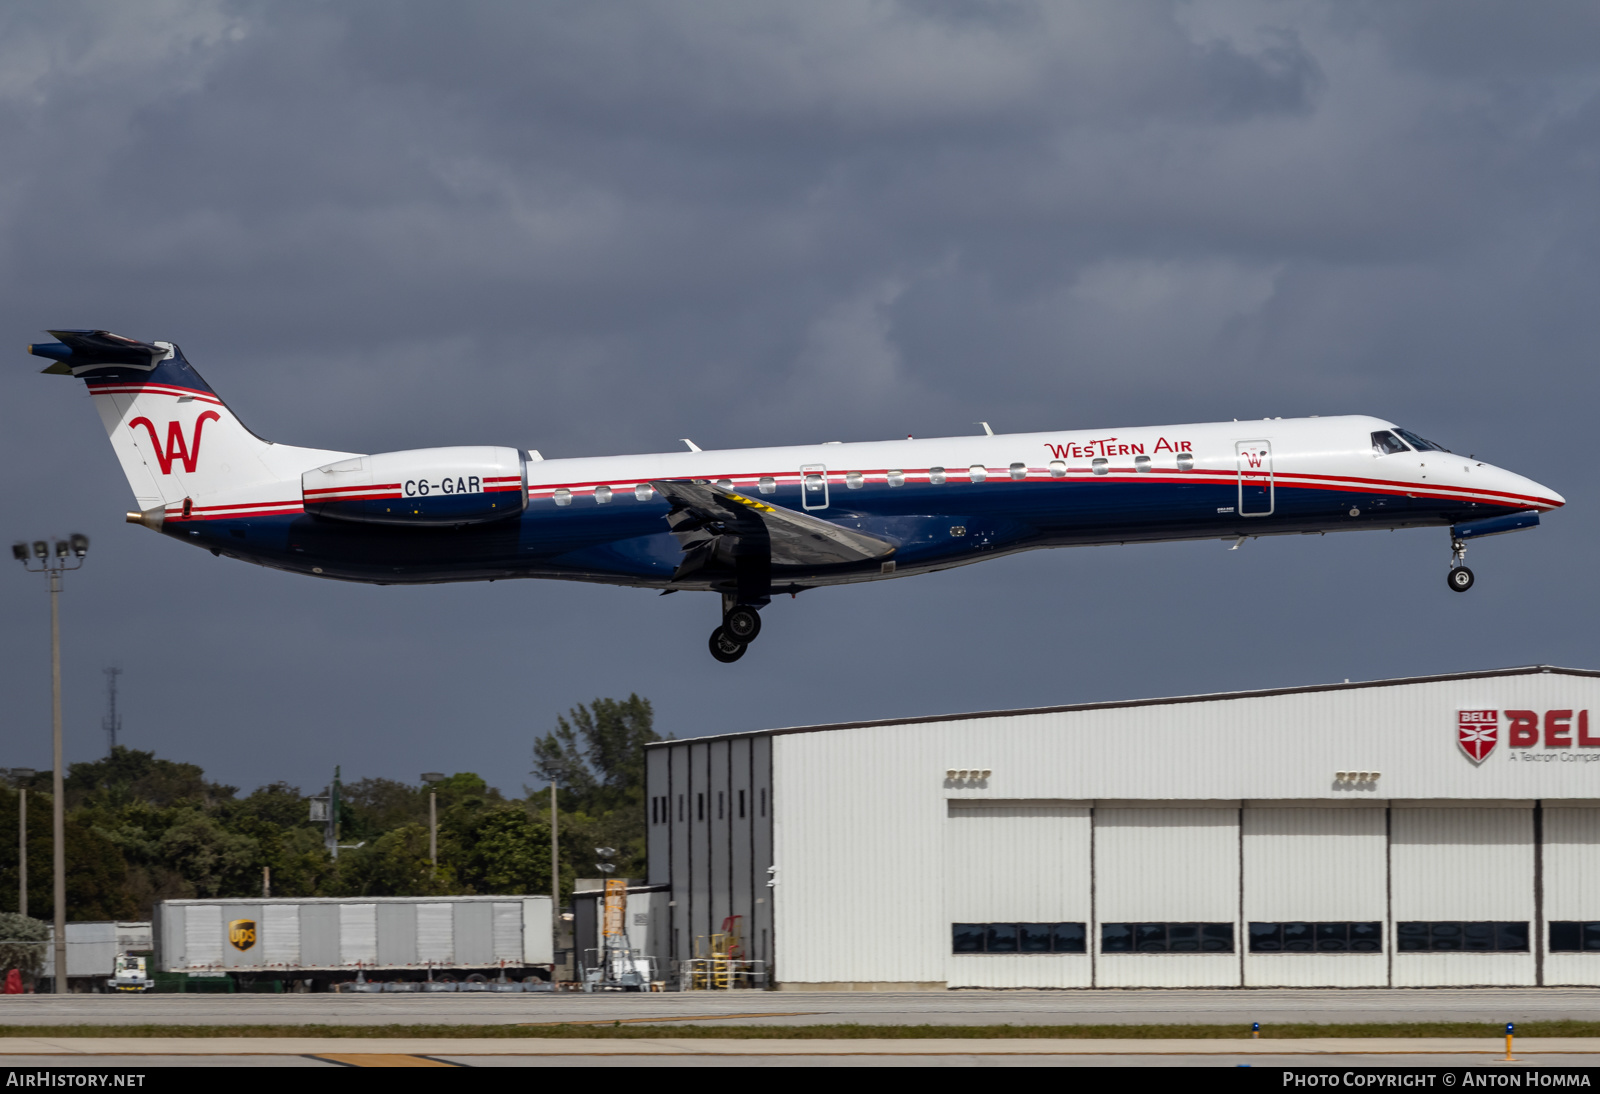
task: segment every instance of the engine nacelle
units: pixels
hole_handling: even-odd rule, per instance
[[[307,514],[355,522],[420,526],[442,526],[495,521],[520,514],[528,503],[521,452],[504,447],[449,447],[403,451],[361,456],[320,467],[302,475],[303,503]]]

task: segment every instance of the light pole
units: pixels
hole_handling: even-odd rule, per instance
[[[28,571],[48,574],[51,606],[52,703],[53,761],[52,802],[54,898],[54,985],[56,994],[67,992],[67,965],[65,927],[65,870],[63,765],[58,602],[62,573],[82,567],[88,548],[88,537],[75,532],[66,540],[55,540],[51,546],[41,539],[32,543],[31,557],[27,543],[14,543],[13,555]]]
[[[27,787],[22,784],[19,788],[19,913],[24,917],[28,917],[27,860]],[[33,778],[36,773],[34,769],[26,768],[13,768],[10,773],[12,777],[20,782]]]
[[[437,871],[437,826],[436,793],[431,784],[437,783],[445,777],[443,773],[434,772],[422,773],[420,777],[425,784],[430,784],[429,795],[430,853],[430,860],[435,876]]]

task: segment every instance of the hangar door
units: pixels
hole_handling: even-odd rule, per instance
[[[953,799],[948,800],[945,839],[945,903],[950,932],[946,981],[950,987],[1089,987],[1092,981],[1088,939],[1092,917],[1090,875],[1090,811],[1086,803],[1053,801],[993,801]]]

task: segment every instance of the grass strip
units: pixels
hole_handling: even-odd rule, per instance
[[[310,1038],[662,1039],[845,1040],[880,1039],[1171,1039],[1200,1040],[1250,1037],[1249,1027],[1238,1024],[1216,1025],[879,1025],[844,1023],[805,1025],[677,1025],[665,1020],[659,1025],[625,1024],[488,1025],[424,1024],[355,1025],[315,1024],[202,1025],[110,1024],[50,1025],[0,1025],[0,1038],[162,1037],[173,1038]],[[1262,1023],[1262,1039],[1321,1038],[1480,1038],[1500,1043],[1504,1036],[1503,1023],[1459,1022],[1416,1022],[1408,1023]],[[1517,1037],[1559,1038],[1600,1037],[1600,1022],[1563,1020],[1517,1023]]]

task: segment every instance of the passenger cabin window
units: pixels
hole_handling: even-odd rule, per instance
[[[1109,466],[1108,459],[1101,457],[1097,457],[1092,460],[1092,469],[1094,474],[1099,475],[1106,475],[1109,471]]]
[[[1448,452],[1446,448],[1434,442],[1422,438],[1414,432],[1404,429],[1396,429],[1395,432],[1419,452],[1431,451]]]
[[[634,496],[639,501],[646,502],[651,500],[654,495],[654,488],[650,485],[646,483],[636,484],[634,491]]]
[[[1139,473],[1149,473],[1151,470],[1151,460],[1149,456],[1140,455],[1135,457],[1135,470]]]
[[[819,499],[823,496],[824,485],[823,476],[818,473],[806,473],[804,477],[804,488],[807,493]]]
[[[905,480],[905,471],[896,469],[887,471],[887,480],[888,484],[891,488],[904,486]]]
[[[1052,477],[1060,478],[1065,477],[1067,471],[1065,461],[1061,460],[1052,460],[1049,464],[1049,471]]]
[[[1019,462],[1012,462],[1009,467],[1010,477],[1014,480],[1024,480],[1027,476],[1027,468],[1026,464]]]
[[[969,478],[971,482],[976,483],[984,482],[987,477],[987,468],[983,465],[973,465],[969,467]]]
[[[864,484],[863,474],[860,472],[847,472],[845,477],[847,488],[853,490],[862,488]]]
[[[725,489],[730,489],[734,488],[731,479],[723,478],[716,480],[716,485]]]
[[[947,475],[945,467],[933,467],[929,469],[929,480],[930,484],[945,484]]]
[[[554,503],[558,506],[568,506],[571,502],[571,493],[570,489],[564,488],[559,488],[554,491],[553,498]]]
[[[1408,450],[1403,442],[1390,431],[1377,431],[1370,434],[1375,455],[1385,455],[1402,453]]]
[[[602,485],[595,488],[594,495],[597,504],[608,504],[612,499],[612,489],[608,486]]]
[[[775,493],[776,489],[776,483],[774,477],[770,476],[764,476],[759,479],[758,488],[760,493],[769,495]]]
[[[1178,470],[1182,472],[1192,471],[1194,464],[1194,458],[1192,454],[1186,452],[1177,454],[1176,460]]]

